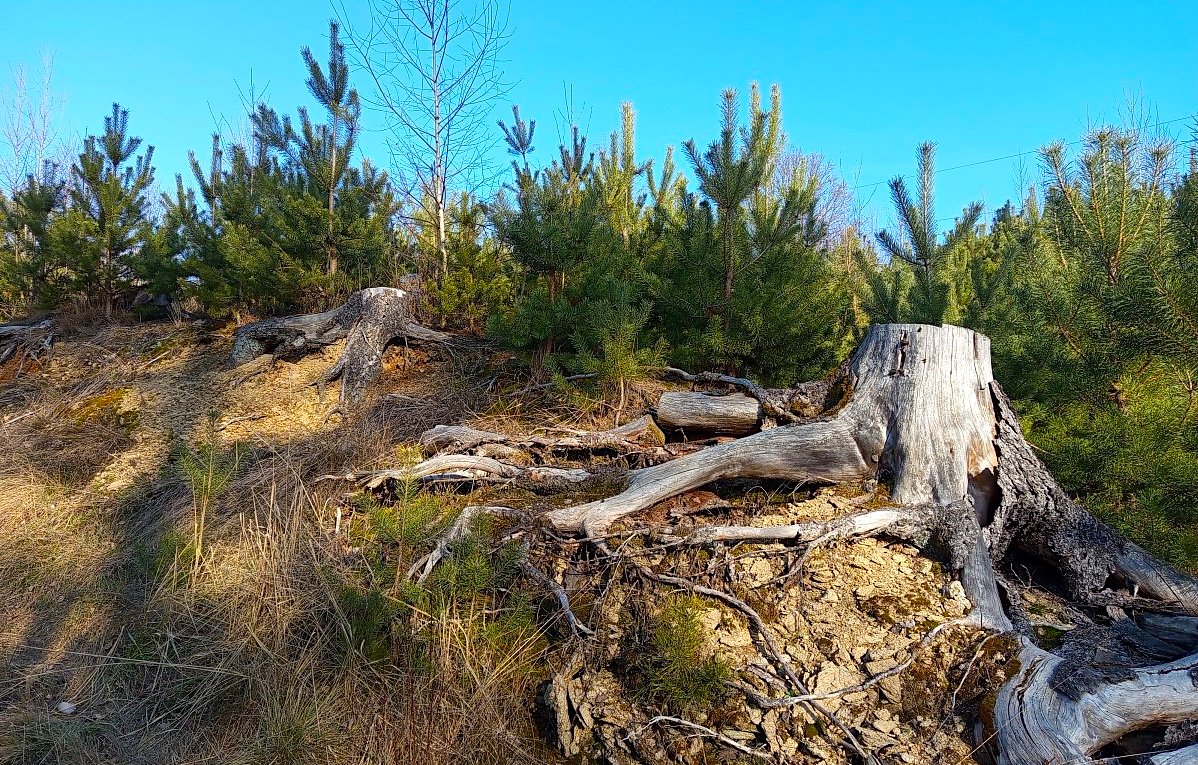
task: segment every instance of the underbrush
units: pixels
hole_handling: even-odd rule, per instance
[[[536,686],[545,678],[548,644],[535,618],[532,599],[515,580],[523,549],[487,520],[472,524],[442,563],[419,585],[407,574],[461,511],[454,498],[420,495],[404,488],[393,503],[338,496],[332,483],[313,483],[312,477],[386,447],[358,431],[314,443],[271,446],[223,443],[211,422],[197,444],[176,449],[154,485],[120,496],[98,496],[34,470],[28,463],[6,465],[5,486],[16,486],[25,474],[26,524],[19,523],[15,506],[4,509],[9,540],[0,556],[0,592],[6,606],[33,610],[0,630],[0,665],[9,681],[0,692],[0,761],[15,763],[128,763],[219,762],[270,765],[314,763],[540,763],[554,760],[537,735],[531,716]],[[55,709],[61,700],[75,706],[70,714]]]

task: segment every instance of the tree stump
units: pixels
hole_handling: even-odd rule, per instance
[[[1090,762],[1096,751],[1131,730],[1198,717],[1198,620],[1169,614],[1198,615],[1198,588],[1194,579],[1159,561],[1093,517],[1063,491],[1024,439],[1012,406],[992,375],[989,339],[960,327],[895,324],[873,326],[835,381],[803,390],[832,391],[820,416],[774,427],[627,473],[613,496],[548,511],[545,518],[558,534],[573,534],[603,548],[617,521],[714,481],[739,477],[828,484],[875,481],[887,489],[892,506],[816,525],[785,527],[706,527],[694,535],[699,541],[785,539],[812,543],[876,532],[909,541],[945,559],[973,605],[969,621],[977,628],[1010,635],[1018,651],[1012,674],[981,714],[979,742],[1004,765]],[[1041,647],[1022,607],[1017,587],[1002,576],[1004,562],[1031,559],[1052,572],[1076,607],[1094,612],[1092,628],[1069,633],[1060,647]],[[746,396],[703,397],[706,422],[747,421]],[[755,417],[773,416],[789,398],[772,391],[767,396],[750,384],[761,407]],[[671,394],[657,412],[659,426],[678,423],[675,404],[693,398]],[[481,467],[476,458],[470,468],[502,477],[520,470],[495,459]],[[1187,749],[1155,757],[1158,762],[1180,761]],[[1106,644],[1124,646],[1113,654]]]
[[[356,291],[341,307],[321,313],[263,320],[239,328],[235,334],[231,360],[235,366],[245,364],[265,355],[282,360],[296,359],[344,339],[346,343],[338,362],[316,383],[321,386],[340,379],[339,405],[355,405],[361,401],[367,387],[381,370],[383,354],[388,345],[400,339],[429,343],[446,342],[448,336],[422,326],[415,320],[415,305],[412,291],[393,287],[375,287]]]

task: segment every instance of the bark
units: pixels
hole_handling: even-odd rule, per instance
[[[1180,722],[1193,718],[1198,711],[1198,655],[1191,655],[1170,663],[1127,670],[1086,692],[1062,693],[1061,678],[1063,671],[1074,671],[1067,661],[1040,648],[1025,639],[1018,655],[1019,669],[1015,677],[1001,688],[996,698],[992,730],[997,745],[999,765],[1021,765],[1025,763],[1087,763],[1094,752],[1125,734],[1147,726]]]
[[[663,428],[683,432],[688,438],[703,435],[723,435],[742,436],[759,430],[759,401],[741,394],[722,396],[713,396],[700,393],[667,393],[662,395],[656,409],[656,420]]]
[[[415,321],[414,299],[411,291],[392,287],[375,287],[356,291],[343,306],[326,312],[259,321],[240,328],[235,334],[231,360],[234,365],[242,365],[265,355],[284,360],[296,359],[344,339],[345,345],[340,358],[317,383],[321,386],[340,379],[339,405],[354,405],[361,401],[367,387],[381,370],[384,351],[389,344],[400,339],[422,342],[445,342],[448,338],[444,334],[425,328]]]

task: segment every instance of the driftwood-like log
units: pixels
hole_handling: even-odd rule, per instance
[[[911,325],[873,326],[847,367],[848,398],[831,419],[770,429],[663,464],[630,472],[627,489],[614,497],[552,512],[549,519],[561,529],[598,535],[622,517],[720,478],[751,477],[834,483],[874,476],[889,485],[892,500],[900,506],[931,508],[927,529],[961,577],[976,625],[1001,632],[1014,629],[998,591],[995,567],[1012,549],[1037,557],[1060,572],[1072,595],[1082,603],[1100,603],[1120,596],[1108,589],[1116,579],[1137,592],[1139,605],[1154,599],[1163,607],[1198,614],[1198,591],[1192,578],[1164,564],[1122,538],[1073,502],[1051,477],[1023,437],[1011,406],[991,374],[988,338],[960,328]],[[1083,762],[1101,746],[1135,728],[1198,715],[1198,693],[1189,673],[1198,660],[1138,669],[1129,666],[1105,679],[1091,673],[1093,689],[1075,699],[1049,678],[1063,660],[1024,639],[1020,657],[1022,672],[1004,686],[988,730],[1007,731],[996,738],[1002,763]],[[800,539],[812,531],[794,529]],[[729,529],[728,536],[750,535]]]
[[[366,489],[377,490],[389,485],[412,483],[424,484],[479,484],[492,483],[507,484],[540,494],[554,494],[600,490],[623,484],[624,472],[619,465],[592,470],[546,466],[519,466],[485,456],[454,454],[444,454],[432,457],[412,467],[353,472],[340,475],[325,475],[316,480],[343,480],[355,482]]]
[[[748,379],[712,372],[692,374],[678,368],[668,367],[663,370],[665,377],[692,383],[735,387],[759,402],[763,414],[781,424],[787,424],[801,419],[815,416],[824,409],[832,386],[826,381],[802,383],[791,389],[771,389],[765,388]]]
[[[1193,718],[1198,710],[1198,654],[1165,664],[1132,669],[1108,668],[1109,680],[1096,683],[1092,690],[1072,688],[1070,693],[1062,692],[1061,674],[1079,670],[1065,661],[1025,640],[1018,654],[1019,672],[1001,688],[996,698],[992,729],[996,741],[999,765],[1023,765],[1027,763],[1087,763],[1096,750],[1128,733],[1144,727],[1180,722]]]
[[[743,436],[758,430],[760,425],[760,406],[757,400],[741,394],[715,396],[699,393],[671,392],[662,395],[655,412],[657,422],[662,428],[684,432],[687,436],[714,435]]]
[[[37,362],[48,354],[57,336],[51,318],[32,324],[20,324],[0,325],[0,364],[4,364],[14,359],[18,359],[18,364],[23,365],[26,361]]]
[[[570,431],[560,436],[513,436],[461,426],[438,425],[421,434],[420,442],[427,455],[447,452],[477,454],[492,456],[511,450],[511,454],[534,453],[543,456],[555,454],[609,452],[621,454],[664,446],[664,435],[652,418],[646,415],[615,428],[604,431]]]
[[[241,327],[236,331],[231,358],[234,365],[245,364],[267,354],[276,359],[289,360],[299,358],[341,340],[346,340],[340,359],[315,383],[321,387],[340,378],[339,405],[352,405],[360,402],[368,385],[380,373],[384,351],[389,344],[400,339],[422,342],[446,342],[448,336],[421,326],[415,319],[412,291],[393,287],[375,287],[357,291],[340,307],[326,312],[264,320]]]

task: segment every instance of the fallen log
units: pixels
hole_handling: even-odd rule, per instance
[[[663,394],[655,410],[656,422],[664,429],[680,431],[689,437],[715,435],[743,436],[758,430],[760,423],[760,406],[757,400],[741,394],[717,396],[700,393],[671,392]]]
[[[664,446],[664,435],[651,417],[645,415],[621,426],[605,431],[570,431],[561,436],[512,436],[458,425],[454,426],[438,425],[421,434],[420,443],[427,455],[447,452],[481,454],[488,451],[488,447],[501,446],[516,452],[527,452],[545,455],[556,453],[609,451],[620,454],[643,449]]]
[[[263,320],[239,328],[235,333],[231,361],[236,366],[248,363],[264,355],[285,360],[297,359],[341,340],[346,341],[339,360],[315,383],[320,387],[340,379],[339,405],[354,405],[361,401],[367,387],[381,370],[383,354],[388,345],[400,339],[426,343],[445,343],[448,336],[422,326],[415,320],[415,304],[411,291],[394,287],[374,287],[356,291],[342,306],[326,312]]]
[[[31,324],[16,324],[0,325],[0,366],[15,359],[19,368],[23,368],[27,362],[38,362],[48,354],[57,336],[51,318]]]

